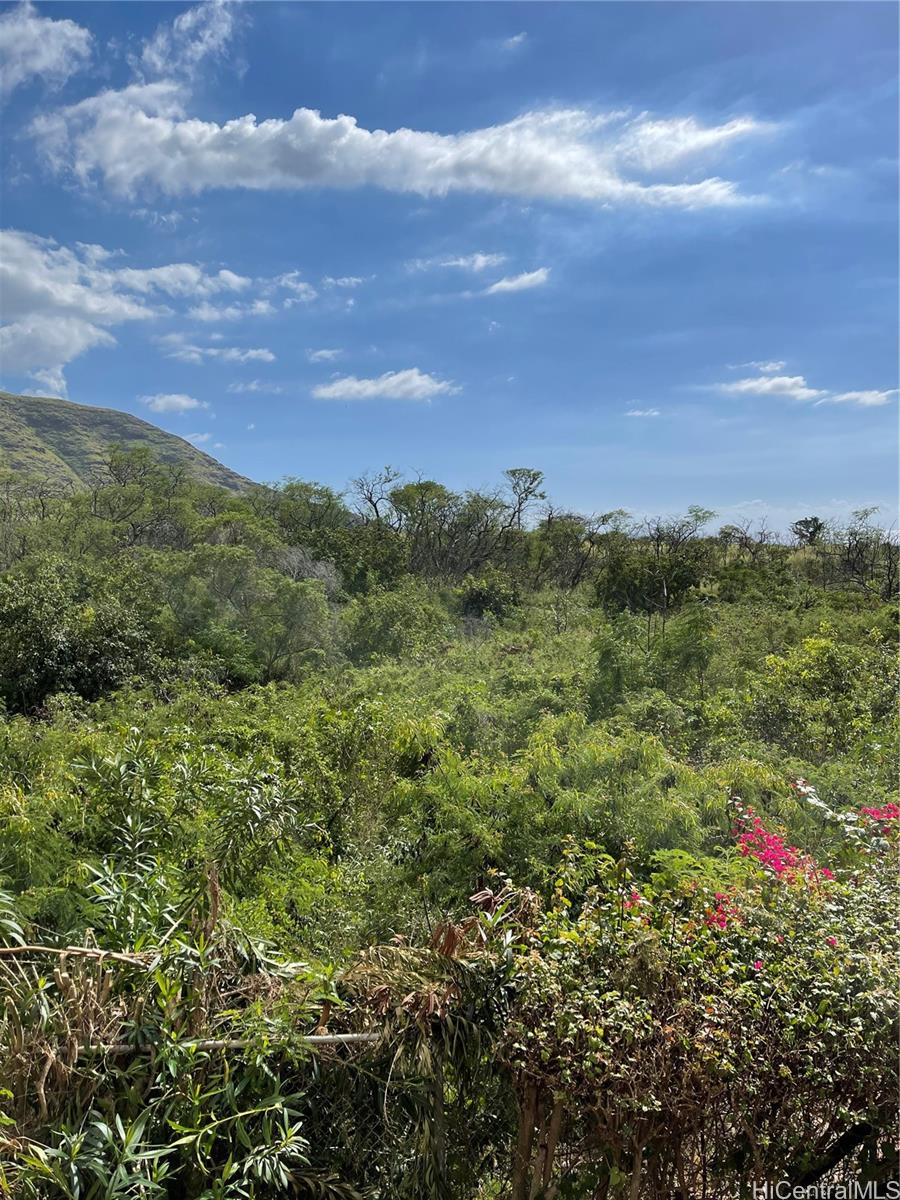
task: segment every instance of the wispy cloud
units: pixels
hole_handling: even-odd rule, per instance
[[[285,388],[281,385],[256,379],[248,381],[239,381],[230,383],[226,389],[228,393],[235,394],[253,393],[274,394],[283,394]]]
[[[868,390],[850,391],[828,395],[819,400],[816,404],[827,403],[847,403],[861,407],[880,407],[889,403],[898,394],[898,389],[890,389],[888,390]]]
[[[17,88],[39,78],[52,85],[61,85],[72,75],[88,65],[92,51],[92,38],[90,32],[68,19],[57,20],[39,15],[33,4],[26,0],[0,14],[0,99],[4,98]]]
[[[200,409],[210,409],[208,402],[197,399],[189,395],[181,393],[175,393],[142,396],[139,400],[154,412],[164,414],[181,414]]]
[[[212,439],[213,435],[211,432],[197,432],[185,434],[185,439],[196,444],[201,445],[207,443]]]
[[[291,294],[283,301],[284,307],[289,308],[302,303],[309,303],[316,299],[318,294],[315,288],[301,277],[300,272],[295,270],[280,275],[270,282],[272,287],[284,290]]]
[[[501,46],[504,50],[511,51],[518,50],[524,46],[528,37],[527,33],[523,31],[506,38],[501,41]]]
[[[342,354],[342,350],[338,348],[325,348],[321,349],[307,349],[306,356],[309,362],[314,363],[331,362],[339,358]]]
[[[506,255],[499,253],[474,252],[470,254],[452,257],[444,257],[440,256],[414,259],[407,263],[407,269],[413,271],[422,271],[434,268],[455,268],[475,273],[479,273],[487,269],[502,265],[506,260]]]
[[[326,276],[322,280],[323,286],[334,288],[349,289],[353,289],[361,285],[366,282],[366,278],[359,276],[342,276],[338,277]]]
[[[208,360],[217,360],[237,364],[244,364],[252,362],[274,363],[276,355],[267,348],[246,348],[216,345],[211,346],[199,345],[189,341],[180,332],[164,335],[158,339],[166,357],[179,361],[196,365]]]
[[[545,285],[549,280],[550,268],[542,267],[533,271],[524,273],[514,276],[502,278],[485,289],[483,294],[488,295],[521,291],[531,289]]]
[[[626,411],[624,415],[630,418],[653,418],[661,416],[660,410],[655,408],[642,409],[638,408],[633,408]]]
[[[817,405],[831,403],[848,404],[863,408],[880,407],[889,403],[898,393],[897,389],[880,390],[876,389],[851,390],[839,392],[811,386],[803,375],[786,375],[776,374],[787,365],[779,361],[740,364],[744,367],[754,366],[762,373],[758,376],[714,384],[714,389],[725,395],[771,397],[782,398],[798,402],[813,402]]]
[[[417,368],[410,368],[404,370],[386,373],[374,378],[360,378],[351,375],[338,378],[329,383],[313,388],[313,396],[320,399],[355,400],[388,399],[420,401],[428,401],[436,396],[457,394],[461,389],[450,381],[442,380]]]
[[[748,362],[737,364],[728,364],[728,368],[732,370],[739,370],[754,369],[764,374],[777,374],[783,371],[788,364],[783,361],[748,361]]]
[[[619,144],[619,152],[623,161],[644,171],[652,171],[671,167],[686,159],[695,158],[725,147],[732,142],[752,136],[760,136],[774,131],[776,126],[747,117],[735,119],[718,126],[705,126],[693,117],[656,120],[645,114],[627,127]]]
[[[178,14],[173,21],[160,24],[154,34],[144,43],[139,59],[132,60],[133,67],[144,77],[192,77],[211,60],[226,58],[230,43],[237,29],[241,5],[233,0],[203,0],[205,1]]]
[[[252,316],[263,316],[272,315],[276,310],[270,301],[265,299],[258,299],[247,304],[215,305],[205,301],[200,304],[190,308],[187,315],[192,319],[206,323],[237,320]]]

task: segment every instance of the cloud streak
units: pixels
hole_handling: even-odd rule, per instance
[[[216,345],[212,346],[196,344],[188,341],[181,333],[171,333],[158,339],[166,357],[178,361],[198,366],[209,360],[215,360],[235,364],[246,364],[252,362],[261,362],[270,363],[276,361],[276,355],[268,348],[246,348]]]
[[[888,390],[867,390],[849,391],[825,396],[816,403],[835,403],[842,404],[846,403],[860,407],[880,407],[889,403],[898,393],[898,389],[890,389]]]
[[[209,408],[208,402],[202,401],[186,394],[170,394],[149,395],[140,397],[141,402],[156,413],[165,414],[183,414],[190,411]]]
[[[798,401],[814,400],[826,395],[824,391],[809,386],[804,376],[763,375],[755,378],[747,378],[717,385],[718,390],[725,394],[736,395],[775,396]]]
[[[483,295],[490,295],[517,292],[531,289],[545,285],[549,281],[550,268],[542,267],[530,272],[525,272],[515,276],[501,278],[484,290]]]
[[[287,119],[260,120],[249,114],[220,124],[191,117],[187,111],[188,92],[174,80],[160,80],[98,95],[35,120],[31,127],[51,167],[83,182],[100,178],[107,187],[125,198],[150,185],[167,194],[196,193],[215,188],[276,189],[377,187],[393,192],[442,197],[455,192],[693,209],[741,204],[750,201],[733,182],[714,176],[696,179],[695,162],[726,151],[733,141],[759,136],[771,128],[748,117],[707,127],[692,119],[661,120],[573,108],[529,112],[502,124],[451,134],[402,128],[391,131],[363,128],[353,116],[324,117],[316,110],[299,108]],[[687,165],[689,178],[672,178],[672,168]]]
[[[758,376],[714,384],[714,389],[725,395],[769,397],[782,398],[797,402],[813,402],[817,406],[823,404],[847,404],[864,408],[881,407],[889,403],[898,393],[898,389],[879,390],[875,389],[836,392],[811,386],[803,375],[788,376],[775,373],[780,371],[787,365],[781,361],[745,363],[741,365],[755,367],[762,373]]]
[[[312,393],[317,399],[342,400],[360,400],[387,399],[426,402],[437,396],[457,394],[461,389],[451,382],[439,379],[414,367],[408,369],[386,373],[374,378],[360,378],[351,375],[338,378],[327,384],[314,387]]]

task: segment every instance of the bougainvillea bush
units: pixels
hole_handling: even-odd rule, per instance
[[[525,935],[516,955],[516,1003],[503,1048],[521,1098],[517,1194],[527,1197],[538,1175],[549,1195],[734,1196],[742,1183],[813,1182],[835,1168],[856,1177],[889,1178],[894,1164],[892,1126],[896,1097],[897,860],[894,848],[866,859],[866,869],[833,874],[794,849],[746,812],[737,830],[737,863],[721,864],[670,856],[650,881],[637,883],[626,867],[595,850],[570,851],[549,905]]]

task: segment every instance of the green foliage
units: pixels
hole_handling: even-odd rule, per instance
[[[379,657],[415,656],[434,649],[440,641],[450,635],[451,627],[444,608],[420,585],[410,578],[392,591],[377,591],[353,604],[347,614],[348,639],[347,652],[354,661],[366,662]]]
[[[132,675],[153,673],[156,661],[147,608],[141,593],[142,582],[136,572],[112,572],[80,567],[68,560],[32,560],[0,578],[0,694],[11,711],[31,712],[41,706],[52,693],[72,691],[90,701],[127,681]]]
[[[506,617],[520,604],[520,594],[515,582],[509,575],[495,570],[490,570],[479,577],[467,576],[458,592],[460,610],[463,616],[481,619],[488,614],[500,622]]]
[[[515,468],[495,491],[459,494],[434,481],[405,482],[391,469],[356,481],[348,497],[300,479],[230,493],[136,451],[112,450],[85,491],[11,478],[0,495],[0,829],[0,1191],[31,1197],[171,1197],[262,1200],[278,1195],[413,1200],[700,1194],[730,1200],[749,1179],[804,1178],[846,1137],[853,1143],[836,1170],[884,1178],[894,860],[896,634],[896,545],[863,513],[847,529],[802,527],[790,545],[733,525],[707,537],[708,512],[632,524],[621,511],[592,517],[544,508],[540,472]],[[780,847],[835,874],[787,881],[736,850],[735,814],[749,806]],[[379,1040],[315,1052],[301,1038],[317,1029],[378,1032]]]

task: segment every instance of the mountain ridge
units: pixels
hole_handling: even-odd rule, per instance
[[[30,396],[0,391],[0,470],[10,470],[77,486],[87,484],[101,465],[109,446],[144,447],[162,462],[186,467],[195,479],[233,490],[241,490],[252,482],[186,440],[132,414],[120,410],[78,403],[56,397]]]

